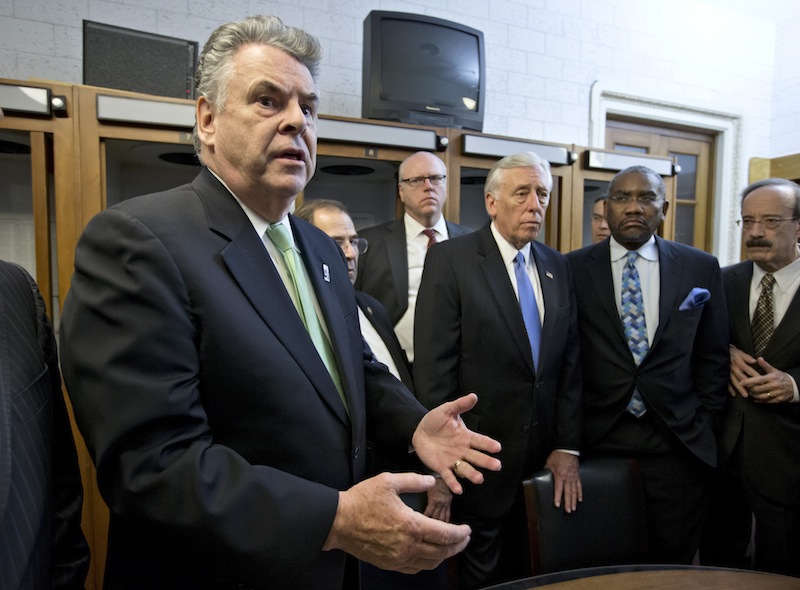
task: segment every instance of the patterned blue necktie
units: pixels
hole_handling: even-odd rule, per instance
[[[519,297],[519,301],[523,318],[532,352],[534,367],[538,372],[538,363],[540,354],[541,340],[541,325],[539,312],[533,288],[529,277],[526,271],[524,257],[519,251],[514,261],[515,276],[517,283]]]
[[[648,351],[649,346],[644,308],[639,276],[635,264],[638,254],[635,250],[627,253],[627,260],[622,274],[621,287],[621,317],[629,348],[637,366],[641,363]],[[644,415],[647,411],[640,392],[635,388],[626,410],[638,418]]]

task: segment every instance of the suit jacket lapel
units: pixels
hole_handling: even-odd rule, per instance
[[[0,531],[4,529],[4,524],[11,480],[11,463],[12,459],[11,436],[11,393],[7,381],[10,376],[7,361],[10,357],[8,336],[9,332],[8,321],[8,311],[4,302],[4,296],[0,296]]]
[[[797,339],[798,333],[798,322],[797,318],[800,317],[800,290],[798,290],[787,308],[785,313],[779,324],[775,328],[774,332],[764,351],[764,358],[771,358],[777,355],[787,346],[791,344]],[[749,293],[749,281],[746,286],[746,293]],[[751,334],[750,329],[747,334]]]
[[[534,241],[531,245],[531,252],[534,257],[541,287],[545,308],[544,321],[542,329],[542,344],[551,341],[555,333],[559,299],[558,281],[566,280],[566,277],[558,277],[552,266],[547,251]],[[546,362],[544,357],[551,347],[542,345],[541,350],[541,356],[539,360],[539,367],[554,366]]]
[[[318,300],[336,358],[342,384],[351,412],[358,408],[353,405],[361,402],[357,392],[356,378],[354,373],[347,328],[333,283],[325,278],[338,266],[345,265],[342,257],[330,260],[324,258],[314,246],[314,242],[308,228],[294,222],[292,217],[292,225],[295,237],[307,270],[309,278]],[[335,406],[344,412],[341,416],[346,419],[346,415],[337,391],[333,388]],[[325,388],[330,398],[330,388]]]
[[[230,242],[220,253],[234,279],[260,316],[288,351],[335,413],[346,423],[348,418],[332,380],[327,377],[327,370],[321,360],[261,239],[236,201],[211,173],[204,169],[193,183],[205,206],[208,213],[210,229],[228,238]]]
[[[599,303],[603,313],[607,316],[609,324],[617,332],[620,345],[629,352],[627,340],[616,303],[617,299],[611,269],[609,240],[605,240],[595,246],[589,254],[589,260],[587,264],[588,275],[595,290],[596,299]]]
[[[731,312],[730,322],[732,327],[732,339],[744,352],[752,353],[754,347],[753,343],[749,309],[750,283],[752,279],[752,263],[747,262],[729,270],[733,275],[730,288],[726,290],[726,299]]]
[[[389,265],[395,286],[400,307],[405,311],[407,307],[409,285],[408,282],[408,260],[405,230],[405,226],[402,218],[392,223],[388,226],[388,234],[386,240],[386,245]]]
[[[670,243],[656,236],[656,243],[659,253],[660,290],[659,301],[659,321],[650,349],[656,347],[671,316],[671,311],[675,306],[681,285],[679,280],[681,273],[681,266],[679,262],[677,253]]]
[[[528,364],[532,374],[535,374],[531,351],[520,308],[501,255],[490,229],[491,225],[487,224],[480,229],[478,256],[483,259],[479,264],[485,276],[492,295],[497,303],[497,307],[504,319],[512,336],[514,341]]]

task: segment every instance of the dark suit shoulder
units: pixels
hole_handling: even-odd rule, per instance
[[[691,246],[682,243],[664,239],[657,236],[655,240],[660,251],[665,252],[674,256],[683,256],[691,258],[697,261],[709,262],[719,266],[718,259],[713,255],[707,252]]]
[[[608,242],[607,240],[599,243],[589,245],[573,251],[569,252],[564,255],[568,262],[575,265],[579,264],[590,258],[594,258],[600,256],[603,252],[608,253],[609,249]]]
[[[449,236],[447,237],[451,238],[460,236],[472,233],[472,229],[468,227],[457,224],[452,222],[446,221],[446,224]]]
[[[742,262],[736,263],[722,268],[722,273],[724,278],[746,275],[752,276],[752,262],[748,261],[744,261]]]
[[[404,231],[403,219],[396,219],[390,221],[358,230],[359,236],[364,237],[368,240],[377,240],[390,233],[397,231]]]

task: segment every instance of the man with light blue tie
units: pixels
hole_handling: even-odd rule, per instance
[[[576,304],[568,264],[561,254],[536,241],[542,228],[553,184],[549,163],[533,153],[525,152],[502,158],[489,172],[484,190],[486,207],[492,221],[476,232],[434,245],[427,254],[416,310],[414,379],[417,397],[429,408],[468,392],[477,392],[482,403],[463,417],[467,425],[476,426],[501,442],[502,473],[486,473],[482,486],[465,485],[463,496],[453,499],[453,521],[469,523],[473,532],[471,542],[459,558],[459,589],[467,590],[527,575],[525,522],[521,480],[546,466],[556,474],[555,506],[573,512],[582,496],[577,467],[581,425],[581,389]]]
[[[682,244],[668,241],[654,235],[668,209],[665,185],[656,171],[639,166],[623,170],[611,180],[605,212],[611,238],[566,255],[573,272],[578,308],[583,379],[584,421],[582,457],[613,456],[636,458],[641,468],[649,536],[648,561],[666,563],[690,563],[696,551],[703,523],[710,479],[717,457],[714,428],[725,401],[728,375],[728,339],[727,314],[719,264],[713,256]]]

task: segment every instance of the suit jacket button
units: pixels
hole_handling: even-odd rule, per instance
[[[521,428],[522,432],[526,434],[530,431],[530,427],[528,424],[524,424]]]

